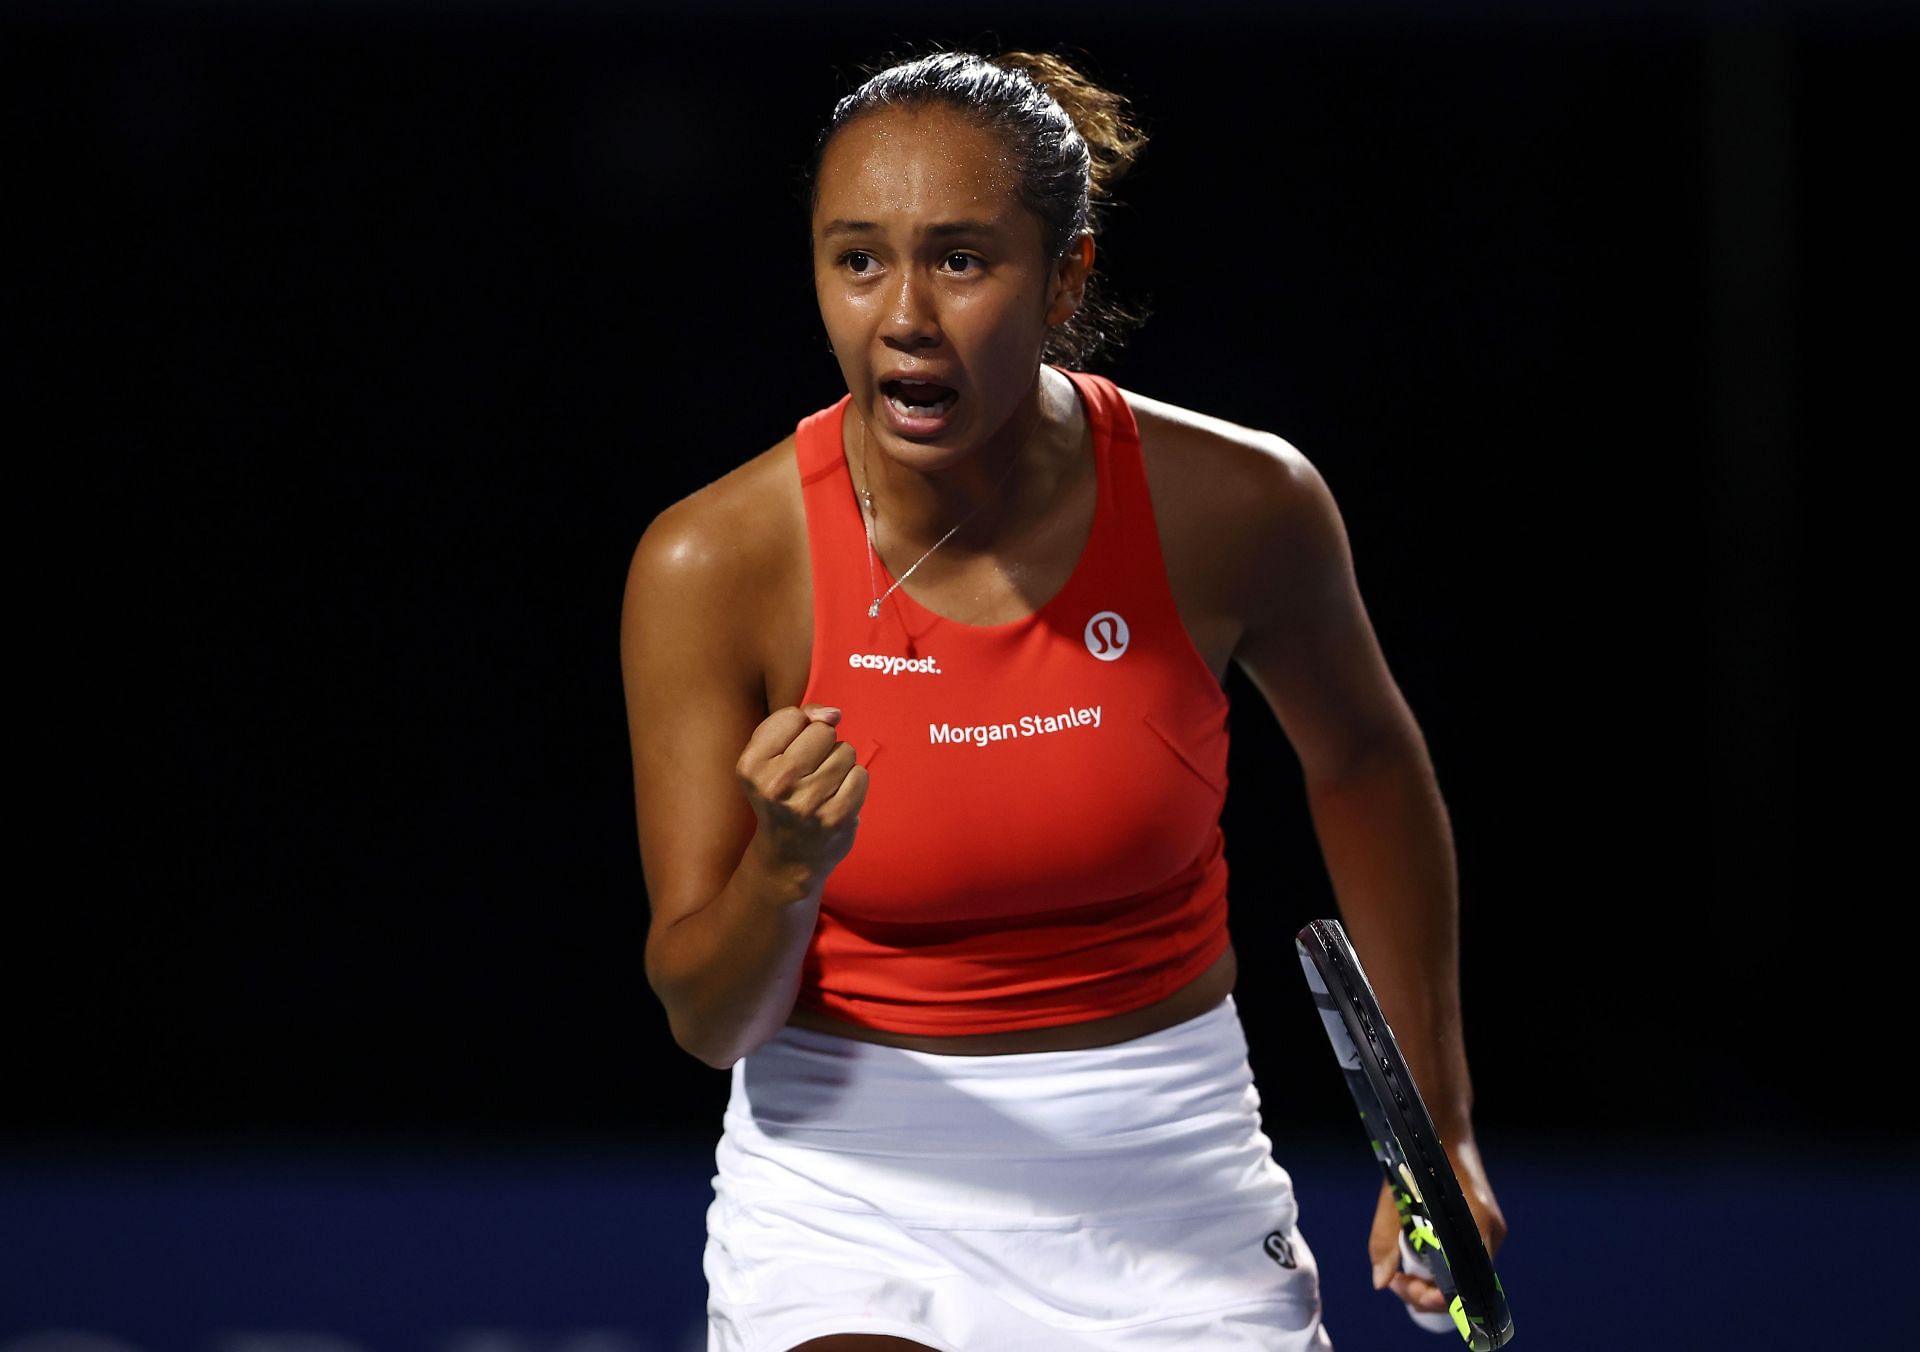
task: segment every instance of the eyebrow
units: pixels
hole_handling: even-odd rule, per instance
[[[958,220],[938,223],[928,227],[924,234],[936,238],[961,235],[993,233],[997,228],[996,222],[981,220]],[[882,227],[877,222],[860,220],[834,219],[821,230],[822,239],[841,234],[855,234],[879,231]]]

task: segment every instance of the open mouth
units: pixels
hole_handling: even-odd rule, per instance
[[[899,380],[884,381],[881,387],[883,395],[897,412],[907,418],[932,418],[941,416],[953,406],[958,397],[957,391],[936,383]]]

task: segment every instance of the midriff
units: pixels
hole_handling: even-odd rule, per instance
[[[1071,1024],[960,1036],[933,1036],[890,1032],[857,1024],[815,1010],[795,1008],[787,1021],[791,1026],[827,1032],[853,1039],[909,1049],[947,1054],[988,1055],[1083,1049],[1113,1044],[1148,1034],[1195,1017],[1215,1007],[1231,993],[1237,974],[1237,958],[1230,943],[1217,960],[1185,986],[1156,1002],[1124,1013]]]

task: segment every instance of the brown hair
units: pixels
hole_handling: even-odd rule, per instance
[[[1041,219],[1046,257],[1056,265],[1081,232],[1096,231],[1113,184],[1129,170],[1148,140],[1130,117],[1125,98],[1095,83],[1057,54],[1011,51],[989,58],[968,52],[938,51],[874,70],[857,89],[839,100],[814,146],[805,181],[809,213],[816,201],[819,164],[834,133],[860,116],[884,107],[910,107],[939,102],[961,110],[1002,137],[1015,164],[1021,201]],[[1098,274],[1089,276],[1083,302],[1072,318],[1048,334],[1042,359],[1082,369],[1094,357],[1117,348],[1128,331],[1145,321],[1146,313],[1105,299]]]

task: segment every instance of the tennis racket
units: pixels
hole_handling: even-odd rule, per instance
[[[1451,1324],[1475,1352],[1503,1347],[1512,1337],[1512,1320],[1505,1295],[1428,1111],[1350,942],[1337,920],[1319,920],[1301,929],[1295,939],[1308,985],[1399,1212],[1403,1267],[1433,1281],[1448,1298]],[[1447,1318],[1410,1310],[1418,1324],[1444,1331]]]

